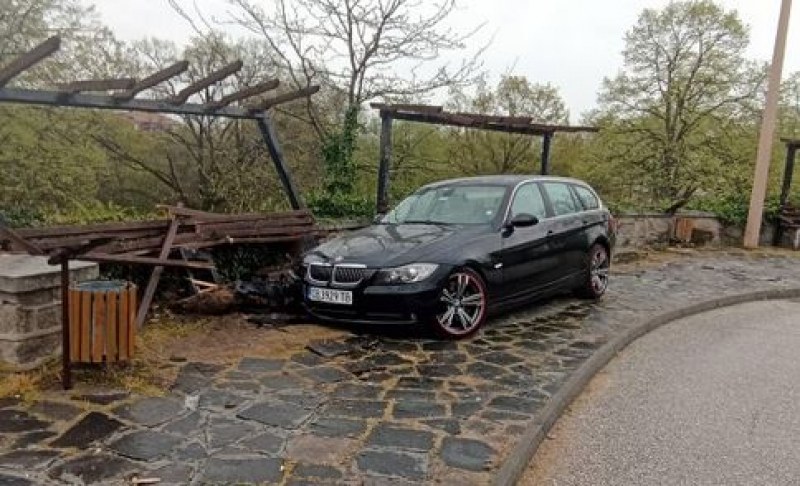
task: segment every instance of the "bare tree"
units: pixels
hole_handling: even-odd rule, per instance
[[[467,41],[479,30],[480,26],[461,32],[448,27],[447,20],[456,8],[456,0],[275,0],[273,9],[265,10],[254,0],[229,0],[237,9],[233,14],[233,22],[261,37],[272,47],[273,62],[288,74],[294,84],[300,86],[314,82],[328,84],[334,98],[346,110],[339,110],[338,115],[371,99],[401,99],[424,96],[440,88],[468,84],[474,80],[480,67],[477,54],[452,65],[439,60],[444,53],[465,50]],[[308,107],[312,124],[320,134],[326,132],[321,110],[314,110],[310,100]]]

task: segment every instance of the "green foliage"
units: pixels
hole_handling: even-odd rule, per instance
[[[718,217],[724,222],[732,225],[743,226],[747,221],[749,206],[749,193],[730,193],[724,195],[711,198],[701,198],[694,201],[687,208],[714,213]],[[776,195],[769,195],[765,202],[764,213],[766,220],[775,220],[779,211],[779,197]]]
[[[361,194],[357,190],[358,177],[355,156],[357,148],[358,137],[361,127],[358,121],[359,110],[357,106],[351,106],[346,113],[341,127],[325,137],[321,150],[325,172],[323,184],[323,190],[314,190],[307,198],[308,205],[316,215],[323,217],[361,217],[369,215],[374,211],[374,200]]]
[[[319,191],[314,191],[306,199],[309,207],[316,216],[327,218],[358,218],[371,216],[375,210],[375,202],[374,198],[365,197],[359,194],[349,194],[336,192],[332,193]]]

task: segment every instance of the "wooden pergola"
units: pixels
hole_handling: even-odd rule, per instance
[[[525,135],[539,136],[543,138],[540,166],[540,174],[548,174],[550,169],[551,142],[556,132],[576,133],[584,132],[597,132],[599,128],[588,126],[575,126],[535,123],[531,117],[519,116],[501,116],[459,112],[447,112],[440,106],[405,104],[394,104],[372,103],[371,108],[379,110],[381,121],[380,147],[377,198],[377,213],[387,212],[392,148],[392,123],[394,119],[440,125],[469,128]]]

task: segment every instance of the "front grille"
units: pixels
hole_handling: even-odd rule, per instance
[[[345,284],[355,284],[360,282],[366,275],[366,268],[361,267],[341,266],[336,266],[333,273],[333,282]]]
[[[309,268],[308,274],[311,279],[321,282],[329,282],[331,279],[332,271],[332,267],[327,265],[311,264]]]

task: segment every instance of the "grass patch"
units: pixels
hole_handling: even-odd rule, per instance
[[[174,379],[177,372],[177,366],[169,361],[169,348],[182,339],[195,333],[203,332],[210,326],[206,320],[176,320],[171,317],[164,317],[151,322],[138,334],[134,358],[128,363],[92,364],[73,364],[73,382],[76,387],[123,389],[132,393],[149,396],[163,395]],[[27,402],[36,401],[44,391],[59,390],[61,385],[61,361],[59,356],[34,369],[25,371],[17,371],[9,365],[0,364],[0,398],[15,397]]]

